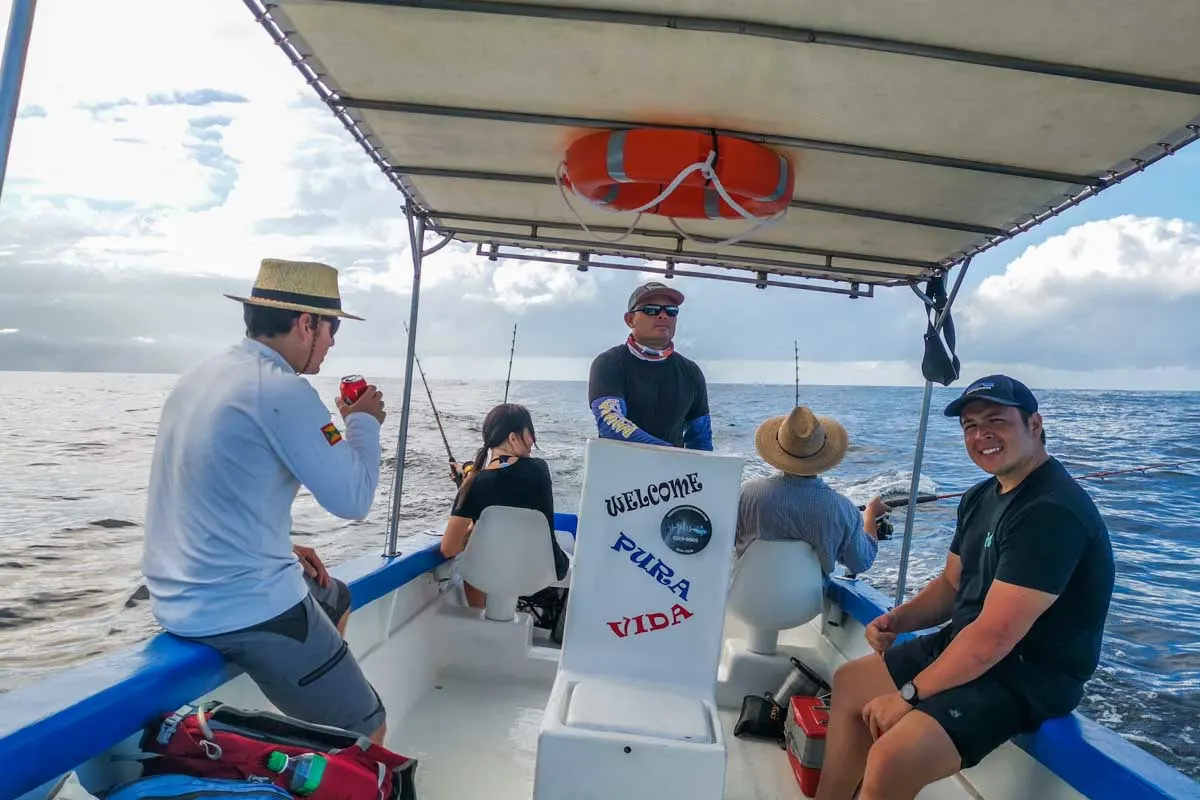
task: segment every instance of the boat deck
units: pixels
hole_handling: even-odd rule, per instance
[[[419,759],[417,781],[421,797],[487,798],[494,800],[528,800],[532,797],[538,733],[550,686],[508,681],[492,683],[450,677],[439,682],[404,719],[390,728],[387,747]],[[738,715],[736,710],[722,709],[721,717],[728,744],[725,798],[729,800],[799,800],[803,797],[783,750],[772,743],[735,738],[732,731]],[[957,800],[974,796],[952,778],[929,787],[919,795],[920,800]]]
[[[387,747],[418,759],[417,782],[421,797],[504,800],[528,800],[532,797],[538,733],[551,686],[506,681],[491,683],[457,678],[441,679],[402,721],[389,727]]]
[[[387,747],[418,759],[417,784],[421,797],[446,798],[488,798],[492,800],[528,800],[532,797],[540,724],[552,684],[551,679],[524,677],[484,678],[452,671],[439,674],[432,687],[402,719],[390,721]],[[729,800],[800,800],[804,797],[791,770],[785,750],[767,741],[736,738],[732,732],[739,710],[724,707],[719,711],[728,747],[725,796]],[[979,797],[957,776],[927,787],[918,800],[956,800]],[[781,639],[786,645],[804,648],[810,658],[819,630],[811,625],[785,633]],[[534,643],[541,647],[553,647],[542,631],[534,629]],[[731,618],[730,633],[742,627]]]

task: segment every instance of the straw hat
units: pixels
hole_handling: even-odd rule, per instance
[[[769,464],[787,473],[802,476],[814,476],[837,466],[846,454],[848,447],[848,435],[843,426],[831,417],[814,415],[807,407],[797,406],[786,416],[773,417],[762,423],[756,431],[755,442],[759,455]]]
[[[327,264],[263,258],[250,298],[226,294],[228,298],[253,305],[304,312],[330,317],[342,317],[361,321],[363,318],[344,312],[341,307],[337,270]]]

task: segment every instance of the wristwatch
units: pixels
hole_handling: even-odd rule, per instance
[[[917,705],[920,701],[920,697],[917,688],[913,682],[909,681],[904,684],[900,687],[900,694],[903,699],[912,706]]]

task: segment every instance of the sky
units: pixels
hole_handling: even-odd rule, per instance
[[[179,372],[241,336],[241,309],[222,294],[247,292],[263,257],[314,259],[340,268],[345,307],[368,321],[343,325],[325,372],[401,375],[412,275],[400,195],[358,148],[238,0],[219,0],[173,24],[152,0],[45,0],[39,4],[0,216],[0,369]],[[1002,369],[1034,386],[1067,388],[1200,389],[1200,170],[1200,146],[1194,146],[1028,233],[975,259],[955,308],[963,380]],[[513,324],[519,327],[513,378],[585,380],[591,358],[627,334],[621,318],[627,294],[644,274],[514,261],[487,262],[466,246],[452,245],[426,261],[420,297],[418,353],[430,378],[504,378]],[[907,289],[885,290],[872,300],[678,278],[673,284],[687,295],[676,339],[677,349],[701,363],[711,382],[791,383],[794,340],[799,342],[805,384],[918,385],[925,318],[919,302]],[[0,0],[0,19],[8,20],[9,0]]]

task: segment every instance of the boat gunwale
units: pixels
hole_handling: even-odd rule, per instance
[[[224,660],[215,649],[161,632],[142,644],[79,665],[54,672],[40,680],[0,695],[0,759],[7,767],[0,771],[0,797],[13,798],[42,787],[134,734],[159,715],[168,713],[214,690],[242,674],[242,670]],[[329,572],[351,586],[352,609],[358,609],[425,575],[446,560],[435,543],[392,558],[369,554],[332,567]]]
[[[123,741],[160,714],[167,713],[215,689],[241,673],[210,648],[161,633],[142,645],[64,670],[0,696],[0,758],[9,766],[0,773],[0,796],[17,797],[43,786]],[[1106,727],[1075,713],[1045,722],[1037,732],[1016,737],[1014,743],[1069,785],[1088,797],[1134,800],[1180,800],[1200,797],[1200,785]],[[446,561],[435,542],[406,554],[390,558],[368,555],[337,565],[330,572],[350,584],[354,609],[360,608],[420,578]],[[826,580],[825,595],[860,624],[865,625],[893,605],[883,593],[861,579],[833,577]],[[579,520],[575,514],[555,513],[555,529],[574,535]],[[32,759],[22,756],[29,753],[52,754],[50,758]]]

